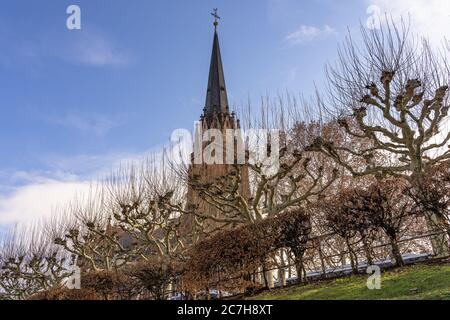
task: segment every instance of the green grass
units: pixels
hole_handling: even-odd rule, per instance
[[[272,300],[365,300],[388,299],[408,300],[415,299],[441,299],[450,300],[450,265],[447,264],[443,265],[421,265],[413,266],[392,270],[382,274],[380,290],[369,290],[366,285],[368,276],[354,276],[304,285],[300,285],[282,289],[274,289],[249,298],[251,299]]]

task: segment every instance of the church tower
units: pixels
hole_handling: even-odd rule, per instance
[[[240,123],[233,111],[231,114],[228,102],[227,92],[217,29],[219,16],[217,14],[217,8],[212,15],[215,17],[214,26],[214,35],[205,105],[198,126],[202,133],[212,129],[221,132],[223,147],[223,163],[206,164],[204,160],[200,163],[195,162],[195,151],[191,156],[191,163],[188,170],[188,179],[187,208],[193,208],[203,216],[219,218],[226,216],[221,209],[214,205],[200,197],[199,192],[193,185],[196,180],[202,184],[213,183],[222,177],[228,176],[238,168],[240,179],[239,195],[248,200],[250,193],[248,168],[246,164],[238,161],[238,144],[243,145],[242,137],[239,135],[232,135],[233,141],[231,151],[226,140],[230,138],[226,133],[227,131],[240,132],[235,130],[240,129]],[[203,231],[209,233],[221,225],[205,221],[203,224]],[[194,146],[194,150],[199,150],[203,154],[206,146],[205,142],[199,141],[195,139]],[[195,228],[202,219],[198,217],[191,216],[188,226],[190,229]],[[225,160],[230,158],[229,152],[231,152],[232,162]],[[195,144],[199,144],[197,149]]]

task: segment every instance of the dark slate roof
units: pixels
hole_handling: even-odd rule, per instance
[[[204,114],[205,117],[209,117],[223,113],[228,113],[229,111],[225,80],[221,56],[218,36],[217,31],[215,31],[213,45],[210,68],[208,84]]]

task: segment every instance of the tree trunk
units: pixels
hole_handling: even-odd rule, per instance
[[[430,236],[433,252],[436,258],[444,258],[450,256],[449,241],[450,233],[445,222],[440,216],[434,213],[427,213],[426,217],[428,229],[431,233],[438,232],[439,230],[443,230],[447,232],[447,234],[443,233]]]
[[[265,288],[266,288],[270,290],[270,289],[267,277],[267,270],[265,260],[262,265],[262,273],[264,281],[264,284]]]
[[[430,236],[432,247],[435,258],[444,258],[450,256],[450,250],[449,245],[450,233],[447,227],[448,227],[447,221],[440,216],[440,215],[433,212],[425,212],[425,215],[427,226],[429,233],[433,233],[437,232],[441,230],[446,230],[448,234],[438,234]],[[415,169],[416,173],[412,175],[412,184],[421,189],[420,187],[423,183],[423,174],[421,170],[416,170]],[[418,168],[421,169],[421,167]]]
[[[297,275],[298,281],[299,283],[303,283],[306,282],[306,277],[304,276],[304,272],[303,257],[301,256],[295,258],[295,263]]]
[[[270,289],[274,288],[274,281],[273,274],[273,270],[269,270],[265,273],[267,273],[267,277],[268,287]]]
[[[279,275],[279,280],[280,286],[284,287],[285,285],[286,287],[286,271],[284,267],[280,267],[278,271]]]
[[[321,264],[322,273],[325,277],[326,275],[326,269],[325,262],[321,245],[320,237],[317,241],[317,245],[318,249],[319,257]]]
[[[287,263],[285,260],[284,250],[280,250],[280,263],[281,265],[278,270],[278,276],[279,282],[282,287],[286,286],[286,267],[284,266],[288,265],[288,261]]]
[[[351,266],[353,274],[358,274],[358,263],[356,255],[352,247],[348,238],[346,238],[346,242],[350,258]]]
[[[296,269],[298,282],[303,284],[306,280],[306,273],[304,269],[304,263],[303,259],[305,252],[305,250],[301,249],[298,247],[292,247],[290,248],[294,256],[294,262]]]
[[[394,258],[395,262],[395,265],[399,267],[403,267],[405,265],[400,249],[398,245],[397,238],[395,235],[391,235],[393,236],[389,236],[392,250],[392,254]]]
[[[253,281],[255,285],[258,285],[262,283],[261,278],[261,276],[259,272],[259,268],[255,270],[253,274]]]
[[[364,250],[366,257],[367,261],[367,265],[373,265],[373,259],[370,246],[365,235],[363,235],[362,238]]]

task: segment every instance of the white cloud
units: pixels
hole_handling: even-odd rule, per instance
[[[322,39],[330,35],[337,34],[336,30],[328,25],[324,25],[323,27],[318,27],[314,26],[302,25],[295,31],[287,35],[285,39],[290,45],[295,45],[302,44],[313,41],[318,39]]]
[[[52,213],[52,209],[56,206],[66,203],[74,198],[78,194],[88,192],[90,185],[88,182],[74,182],[52,181],[45,182],[27,185],[19,188],[10,195],[6,197],[0,198],[0,225],[10,225],[16,223],[21,223],[26,224],[35,221],[40,218],[47,217]]]
[[[368,6],[373,5],[378,6],[382,15],[386,14],[391,15],[396,20],[400,19],[400,17],[406,18],[410,17],[412,30],[418,35],[428,37],[435,45],[440,44],[444,36],[445,37],[450,38],[450,1],[446,0],[370,0],[366,0]]]
[[[20,171],[12,172],[0,171],[0,178],[7,183],[0,186],[0,228],[18,223],[25,225],[51,215],[55,207],[63,205],[71,201],[77,196],[85,195],[96,182],[104,178],[121,167],[126,167],[130,164],[139,164],[146,160],[153,160],[156,164],[161,163],[162,147],[140,153],[124,153],[97,155],[81,155],[70,157],[53,156],[44,160],[48,169],[40,171]]]

